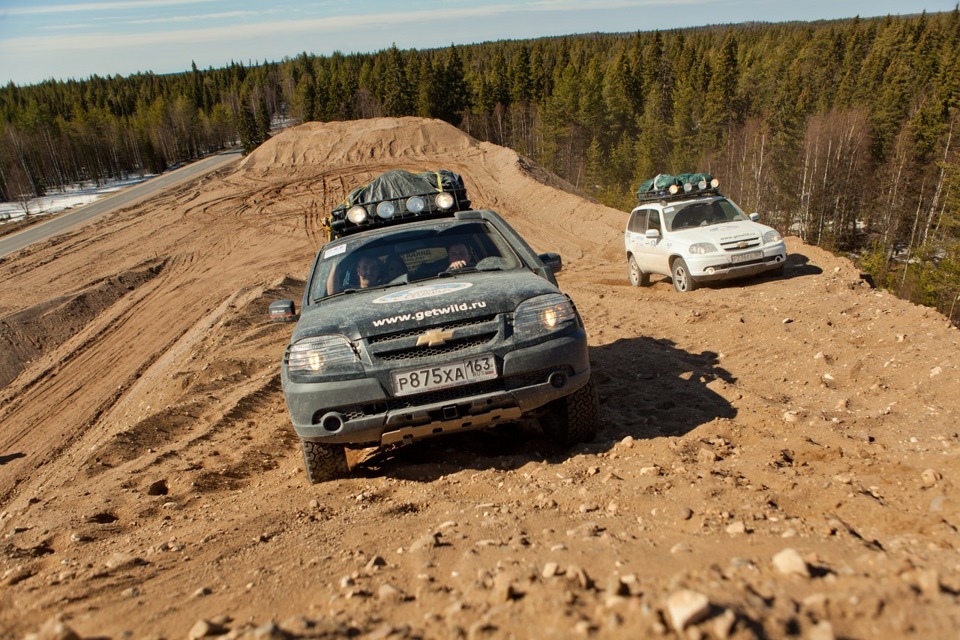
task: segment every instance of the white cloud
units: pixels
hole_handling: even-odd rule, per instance
[[[246,11],[233,11],[229,12],[183,16],[173,16],[161,18],[137,19],[123,20],[121,24],[157,24],[183,22],[194,22],[203,20],[236,18],[262,15],[262,12]]]
[[[103,11],[110,11],[134,9],[151,9],[164,6],[178,6],[209,3],[217,0],[125,0],[117,2],[96,2],[77,4],[67,4],[43,6],[17,7],[11,7],[4,10],[6,15],[30,15]]]
[[[103,49],[162,44],[172,44],[251,39],[263,40],[274,37],[300,33],[311,33],[355,31],[361,40],[364,30],[376,25],[385,25],[399,29],[402,25],[414,23],[423,28],[425,24],[497,15],[517,10],[509,5],[494,5],[485,7],[469,7],[458,9],[436,9],[427,11],[360,15],[301,20],[287,20],[218,26],[207,28],[174,30],[161,32],[143,32],[118,34],[106,33],[49,37],[19,37],[0,41],[0,50],[20,53]]]

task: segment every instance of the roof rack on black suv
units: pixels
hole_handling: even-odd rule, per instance
[[[506,424],[537,421],[546,434],[565,445],[592,439],[599,428],[598,398],[592,381],[585,328],[572,300],[558,288],[554,274],[563,266],[558,253],[537,254],[501,216],[491,210],[471,210],[460,176],[447,170],[417,174],[393,170],[352,193],[330,216],[331,239],[315,256],[298,316],[292,299],[270,304],[272,320],[297,323],[281,363],[281,381],[293,427],[301,441],[306,471],[311,482],[333,479],[349,472],[345,449],[399,445],[434,436]]]
[[[331,239],[383,225],[393,224],[414,218],[419,219],[450,216],[457,211],[469,210],[471,206],[461,176],[451,171],[442,169],[437,171],[415,174],[402,170],[395,170],[382,174],[369,183],[356,188],[349,193],[344,203],[333,209],[328,219],[329,234]]]

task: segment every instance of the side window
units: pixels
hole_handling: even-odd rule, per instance
[[[654,210],[650,210],[648,218],[647,225],[646,229],[655,229],[660,232],[661,236],[663,235],[661,225],[660,219],[660,215],[659,211]]]
[[[645,230],[646,217],[647,213],[646,210],[641,210],[632,212],[628,225],[628,230],[635,233],[643,234]]]

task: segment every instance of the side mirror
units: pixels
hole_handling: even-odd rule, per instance
[[[552,252],[540,254],[537,256],[544,264],[548,268],[554,273],[559,273],[562,269],[562,258],[560,254]]]
[[[654,228],[646,229],[645,237],[649,239],[656,239],[660,237],[660,233],[658,229]]]
[[[751,221],[758,222],[760,219],[760,214],[756,212],[754,212],[748,215]]]
[[[295,311],[295,305],[292,300],[287,299],[273,302],[269,306],[269,314],[272,322],[295,322],[299,319],[299,315]]]

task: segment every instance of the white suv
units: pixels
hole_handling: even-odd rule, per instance
[[[637,195],[641,202],[630,214],[625,233],[625,245],[630,283],[636,286],[649,286],[649,275],[656,274],[671,276],[677,292],[693,291],[702,282],[741,277],[766,272],[782,276],[786,259],[786,247],[780,233],[772,228],[758,223],[759,213],[745,214],[734,202],[719,194],[717,180],[709,179],[699,181],[699,186],[678,182],[664,189],[641,191]]]

